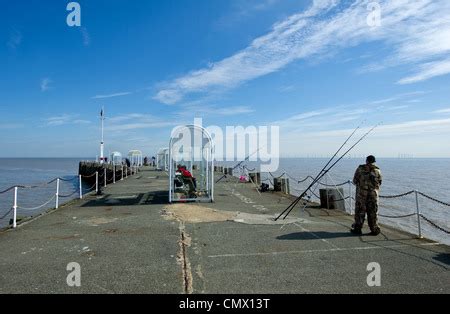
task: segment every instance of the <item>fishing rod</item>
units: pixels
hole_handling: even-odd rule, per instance
[[[237,168],[243,163],[249,160],[249,158],[260,151],[264,146],[261,147],[251,154],[246,157],[245,159],[240,162],[235,166],[231,169],[233,170]],[[221,177],[215,182],[217,183],[221,181],[221,180],[227,176],[226,174],[223,174],[222,177]]]
[[[367,132],[355,143],[338,159],[327,169],[312,183],[311,184],[305,191],[302,196],[297,199],[295,203],[286,214],[283,219],[285,219],[300,200],[312,186],[322,179],[327,173],[355,147],[377,127],[381,124],[381,122],[379,123],[373,127]]]
[[[287,219],[286,218],[292,210],[298,203],[315,184],[324,176],[341,160],[356,146],[365,138],[377,127],[382,123],[380,122],[363,135],[360,139],[356,142],[339,158],[327,169],[327,167],[345,145],[350,139],[353,135],[360,127],[358,126],[355,130],[344,143],[339,149],[335,155],[331,158],[327,164],[321,171],[319,174],[300,196],[289,205],[275,220],[275,221],[279,219],[285,212],[287,212],[283,219]]]
[[[291,209],[291,207],[295,207],[300,200],[300,199],[304,197],[309,189],[313,186],[316,181],[317,183],[317,178],[325,171],[328,166],[337,155],[353,136],[361,126],[364,122],[364,120],[361,124],[357,126],[335,153],[328,161],[325,165],[315,177],[312,182],[305,191],[288,206],[275,220],[276,221],[287,211]]]

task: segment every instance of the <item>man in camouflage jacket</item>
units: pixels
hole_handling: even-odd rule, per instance
[[[382,183],[382,177],[381,172],[377,165],[375,165],[376,160],[374,156],[367,156],[366,164],[359,166],[356,171],[353,180],[356,187],[355,221],[351,229],[352,233],[358,234],[362,234],[361,230],[363,226],[366,214],[367,213],[368,224],[371,231],[371,235],[378,235],[380,231],[377,220],[379,191]]]

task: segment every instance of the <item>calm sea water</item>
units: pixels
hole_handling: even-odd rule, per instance
[[[388,159],[379,159],[377,163],[383,173],[383,184],[381,190],[381,195],[395,195],[413,190],[417,190],[450,204],[450,159],[404,159],[390,158]],[[291,194],[298,195],[310,184],[310,180],[299,184],[295,181],[303,180],[309,175],[314,177],[326,163],[329,159],[313,158],[295,158],[291,159],[280,159],[279,170],[272,174],[278,176],[285,172],[289,174],[290,180]],[[450,207],[448,207],[419,196],[419,206],[422,214],[447,230],[450,230]],[[415,194],[404,197],[391,199],[380,199],[380,214],[391,215],[404,215],[416,212]],[[349,158],[343,160],[326,176],[321,181],[326,184],[339,184],[351,180],[358,165],[365,160]],[[417,216],[398,219],[380,218],[380,222],[417,235],[418,229]],[[426,222],[422,221],[422,234],[426,237],[450,245],[450,236],[436,229]],[[350,191],[348,185],[343,185],[344,195],[346,198]],[[248,162],[248,168],[258,167],[257,163]],[[270,175],[262,174],[262,180],[273,179]],[[220,163],[229,166],[237,163],[225,163]],[[324,187],[318,187],[315,194],[319,195],[319,189]],[[350,204],[346,202],[346,207],[349,212]],[[312,199],[318,199],[314,195]]]
[[[18,189],[18,208],[17,215],[23,217],[34,216],[50,208],[55,208],[55,202],[56,182],[44,184],[58,177],[69,181],[60,181],[60,195],[68,197],[60,197],[60,204],[70,201],[78,196],[77,191],[79,191],[79,183],[77,178],[79,161],[83,160],[83,158],[23,158],[16,159],[0,158],[0,192],[14,185],[40,185],[39,187],[33,188]],[[0,194],[0,219],[0,228],[7,226],[12,216],[12,212],[8,214],[13,204],[14,190]],[[48,204],[40,208],[35,208],[37,207],[48,202]]]
[[[399,194],[412,190],[417,190],[450,204],[450,159],[379,159],[377,163],[382,170],[383,176],[382,195],[392,195]],[[76,194],[67,198],[60,198],[61,203],[77,197],[78,185],[76,177],[78,170],[78,164],[83,158],[64,159],[60,158],[52,159],[47,158],[41,159],[0,159],[0,191],[14,185],[32,185],[45,183],[57,177],[73,181],[61,182],[60,194],[65,195]],[[281,159],[279,170],[272,175],[281,175],[284,171],[289,174],[292,194],[300,194],[307,186],[310,181],[298,184],[296,180],[301,180],[310,175],[314,176],[326,163],[326,159],[297,158],[293,159]],[[53,208],[55,203],[53,198],[48,205],[38,209],[22,209],[36,207],[50,200],[55,194],[56,182],[33,189],[20,189],[18,194],[19,216],[33,216],[49,208]],[[404,197],[392,199],[380,199],[380,213],[388,215],[402,215],[416,212],[415,194]],[[444,206],[429,200],[423,197],[419,197],[419,203],[422,214],[450,231],[450,207]],[[358,159],[344,159],[321,181],[327,184],[338,184],[352,179],[355,169],[363,161]],[[381,222],[412,233],[417,233],[417,217],[413,217],[397,219],[381,218]],[[450,245],[450,236],[434,228],[422,220],[422,234],[428,238]],[[13,200],[13,190],[0,195],[0,218],[6,214],[11,208]],[[9,223],[12,213],[0,220],[0,227],[5,226]],[[344,188],[344,196],[349,196],[349,189],[347,184]],[[269,174],[262,174],[262,179],[273,179]],[[249,161],[246,165],[250,168],[258,165]],[[218,163],[232,166],[237,163]],[[350,205],[346,203],[347,211]]]

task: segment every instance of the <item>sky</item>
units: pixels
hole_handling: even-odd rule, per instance
[[[0,0],[0,157],[93,157],[99,155],[100,129],[99,111],[105,107],[105,152],[139,149],[151,157],[159,148],[167,146],[172,128],[178,125],[193,123],[194,118],[203,118],[203,126],[280,126],[280,157],[328,156],[332,155],[356,126],[361,125],[361,135],[372,126],[381,123],[351,154],[357,155],[435,157],[450,157],[450,0],[347,1],[343,0],[172,0],[159,1],[91,0],[77,1],[81,8],[81,26],[67,25],[67,1],[18,0],[12,1]]]

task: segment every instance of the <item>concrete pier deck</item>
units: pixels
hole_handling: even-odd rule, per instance
[[[289,197],[269,192],[259,195],[251,184],[236,183],[236,179],[223,180],[215,186],[215,203],[195,203],[167,204],[168,182],[166,173],[144,168],[138,174],[106,187],[103,196],[90,195],[11,230],[0,232],[0,293],[249,293],[450,293],[450,248],[430,241],[417,239],[411,235],[385,227],[379,236],[355,236],[349,233],[352,218],[344,213],[309,207],[301,213],[297,208],[286,221],[275,222],[270,218],[279,213],[290,203]],[[75,261],[81,265],[81,287],[69,287],[66,282],[67,264]],[[381,268],[381,287],[369,287],[367,283],[367,264],[377,262]]]

